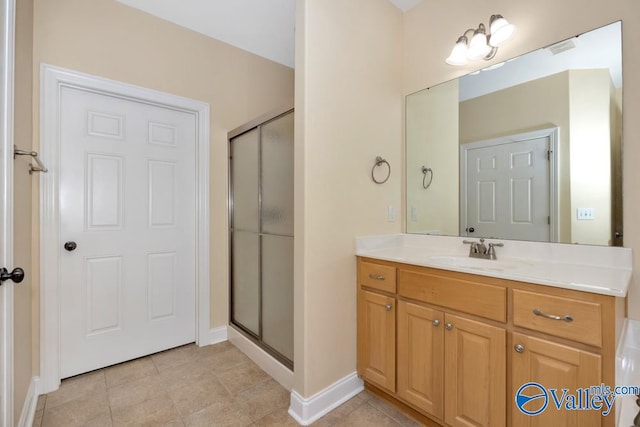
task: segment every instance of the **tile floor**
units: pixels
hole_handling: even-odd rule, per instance
[[[65,426],[268,426],[296,426],[296,422],[288,415],[289,393],[229,342],[200,348],[194,345],[188,345],[65,380],[57,391],[40,397],[33,427]],[[420,425],[387,403],[364,391],[317,421],[313,426],[416,426]]]

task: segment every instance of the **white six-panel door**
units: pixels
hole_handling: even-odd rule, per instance
[[[540,135],[532,134],[510,137],[502,141],[497,140],[487,143],[472,143],[462,147],[463,187],[461,194],[461,235],[466,236],[491,237],[517,240],[552,241],[551,225],[552,221],[552,186],[551,150],[553,134],[544,132]]]
[[[196,119],[194,114],[77,88],[63,87],[61,91],[60,126],[61,155],[60,160],[60,246],[71,241],[78,246],[73,250],[61,249],[60,273],[61,309],[60,313],[61,379],[187,343],[195,341],[196,239]]]

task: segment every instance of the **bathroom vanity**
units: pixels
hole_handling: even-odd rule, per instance
[[[616,384],[615,350],[624,325],[626,292],[631,275],[631,249],[508,241],[497,252],[497,260],[471,259],[461,238],[411,235],[395,235],[357,239],[358,372],[369,389],[394,401],[432,425],[471,426],[614,426],[614,410],[607,416],[596,410],[557,410],[552,397],[548,397],[548,407],[533,417],[517,409],[515,397],[520,387],[529,382],[536,382],[548,389],[568,389],[571,395],[580,387]],[[534,412],[541,408],[543,402],[531,401],[524,409]],[[524,394],[531,396],[531,390],[524,390]]]

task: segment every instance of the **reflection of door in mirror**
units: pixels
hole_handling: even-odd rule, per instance
[[[557,242],[607,245],[611,238],[611,189],[612,185],[611,146],[614,129],[611,125],[611,109],[615,95],[608,70],[588,69],[564,71],[460,102],[459,113],[459,138],[461,143],[487,139],[524,132],[523,130],[558,127],[558,158],[559,230]],[[586,218],[578,214],[586,209],[595,214]],[[502,212],[503,216],[508,216],[509,212]],[[476,233],[480,237],[487,237]]]
[[[622,91],[621,22],[612,24],[507,61],[499,68],[492,67],[409,95],[406,100],[406,227],[407,233],[422,233],[515,239],[602,245],[622,245],[622,145],[621,141]],[[461,179],[460,146],[468,143],[508,137],[557,127],[556,168],[555,184],[550,215],[551,225],[547,238],[498,233],[510,227],[502,224],[492,231],[482,231],[484,227],[462,221],[468,211],[460,206],[460,190],[466,185]],[[496,218],[526,218],[524,204],[482,202],[485,209],[495,209]],[[438,177],[428,189],[424,189],[422,166],[428,163]],[[474,234],[460,233],[469,227],[474,227]]]
[[[475,142],[461,145],[460,155],[461,175],[461,194],[460,203],[461,210],[460,236],[477,236],[546,242],[557,242],[555,204],[555,142],[557,138],[557,129],[552,129],[504,137],[492,140]]]

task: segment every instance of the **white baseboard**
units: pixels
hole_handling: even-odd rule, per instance
[[[39,385],[40,379],[36,376],[32,378],[22,409],[21,413],[20,418],[17,425],[19,427],[31,427],[33,423],[38,401],[39,394]]]
[[[287,390],[291,392],[293,385],[294,377],[294,373],[239,332],[234,328],[230,326],[227,329],[228,340],[239,349]]]
[[[219,326],[221,327],[214,328],[210,330],[210,344],[214,344],[226,341],[228,340],[228,335],[227,326]]]
[[[208,334],[205,334],[205,339],[204,339],[197,343],[200,347],[204,346],[220,343],[228,340],[227,330],[227,326],[223,326],[219,327],[213,328],[209,330]]]
[[[291,404],[288,412],[300,425],[310,425],[329,412],[339,406],[359,393],[364,389],[363,381],[358,377],[356,371],[340,380],[323,390],[308,398],[304,398],[293,389],[291,393]]]

